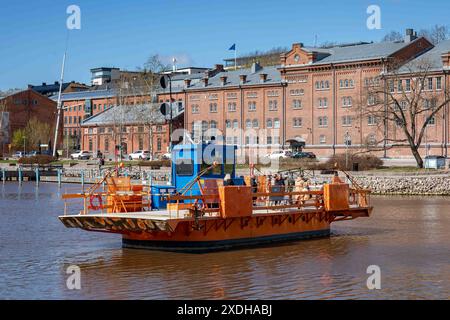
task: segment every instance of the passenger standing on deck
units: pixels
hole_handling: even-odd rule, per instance
[[[303,189],[303,185],[304,183],[303,178],[302,176],[298,176],[295,181],[295,192],[301,192]],[[296,203],[300,203],[301,197],[302,199],[301,195],[296,195],[295,197],[295,201]]]
[[[250,182],[252,189],[252,193],[254,193],[254,194],[258,192],[258,185],[256,177],[253,175],[252,174],[250,178]],[[253,203],[255,206],[257,198],[255,195],[254,197],[252,197]]]
[[[280,174],[276,174],[275,177],[274,184],[272,188],[272,192],[275,193],[280,193],[284,191],[284,178],[283,180]],[[273,200],[275,205],[279,205],[284,198],[283,196],[282,196],[277,195],[272,197],[272,202]]]
[[[294,191],[295,187],[295,180],[293,176],[293,173],[290,173],[288,177],[286,183],[287,181],[287,192],[289,192],[290,193]],[[293,202],[293,196],[291,195],[289,195],[289,203],[292,204]]]

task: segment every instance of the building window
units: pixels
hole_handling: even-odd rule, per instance
[[[405,86],[405,91],[407,92],[411,91],[411,81],[410,79],[406,79],[405,82],[406,83]]]
[[[372,115],[368,115],[368,125],[371,126],[376,125],[377,123],[377,121],[376,116]]]
[[[436,90],[442,90],[442,79],[441,77],[437,77],[436,80]]]
[[[258,128],[259,127],[259,123],[257,119],[254,119],[252,123],[253,128]]]
[[[108,151],[109,149],[109,139],[107,138],[105,138],[105,151]]]
[[[299,128],[297,127],[302,127],[302,118],[300,118],[296,117],[298,118],[293,118],[293,127]]]
[[[248,129],[252,127],[252,121],[249,119],[247,119],[246,122],[246,128]]]
[[[405,111],[407,108],[407,101],[403,100],[404,101],[401,101],[400,105],[402,110]]]
[[[162,147],[162,142],[161,138],[157,138],[157,151],[161,151]]]
[[[269,111],[276,111],[278,108],[277,104],[277,100],[270,100],[269,103]]]
[[[325,81],[316,81],[315,85],[317,90],[324,90],[329,89],[330,85],[329,81],[327,80]]]
[[[267,119],[266,122],[266,127],[268,128],[272,128],[273,125],[272,120],[273,119]]]
[[[239,125],[238,120],[234,120],[233,123],[233,128],[235,129],[239,128]]]
[[[426,89],[430,90],[433,90],[433,78],[428,78],[428,88]]]
[[[304,89],[294,89],[296,90],[292,89],[294,90],[290,90],[290,95],[293,96],[297,96],[304,95]]]
[[[318,101],[318,107],[321,108],[327,108],[327,98],[319,98]]]
[[[433,117],[435,116],[431,117],[428,123],[430,126],[434,126],[436,123],[435,117]]]
[[[370,133],[367,138],[367,143],[372,146],[376,145],[377,144],[376,139],[376,135],[374,133]]]
[[[89,151],[92,151],[93,149],[93,143],[92,139],[89,139],[88,146]]]
[[[376,104],[377,104],[377,97],[375,95],[371,94],[372,95],[369,95],[367,104],[370,106],[372,106]]]
[[[352,97],[342,97],[342,107],[346,108],[347,107],[351,107],[352,105]]]
[[[320,135],[319,138],[319,143],[321,144],[325,144],[326,143],[326,139],[325,135]]]
[[[274,128],[280,128],[280,122],[278,118],[275,118],[273,124]]]
[[[198,114],[199,112],[199,106],[196,104],[195,104],[191,106],[192,110],[193,115],[194,114]]]
[[[226,120],[225,123],[226,128],[231,128],[232,125],[230,120]]]
[[[341,79],[339,82],[340,89],[341,88],[353,88],[354,86],[354,81],[351,79]]]
[[[318,117],[318,123],[319,127],[327,127],[328,125],[328,117],[326,116],[321,116],[323,117]]]
[[[217,103],[210,103],[209,108],[210,106],[210,112],[212,113],[216,113],[217,111]]]
[[[348,115],[344,115],[346,116],[342,116],[342,126],[351,126],[352,124],[352,116]]]
[[[228,111],[231,112],[235,112],[236,110],[236,103],[234,102],[229,102],[228,105]]]
[[[138,149],[141,150],[144,148],[143,138],[141,137],[139,137],[138,142]]]
[[[268,145],[272,144],[272,137],[271,136],[267,136],[267,144],[270,144]]]
[[[256,111],[256,102],[252,101],[250,102],[248,102],[248,111]]]
[[[395,87],[394,80],[389,80],[389,89],[390,93],[394,93],[395,91]]]
[[[293,102],[293,109],[301,109],[302,107],[302,101],[297,99],[294,99]]]
[[[352,142],[351,137],[348,133],[344,135],[344,144],[347,146],[351,146]]]
[[[397,87],[398,92],[402,92],[403,90],[403,82],[402,80],[398,80]]]

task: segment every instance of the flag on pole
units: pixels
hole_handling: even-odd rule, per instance
[[[234,51],[235,64],[234,66],[236,71],[237,67],[237,56],[236,45],[235,43],[228,49]]]

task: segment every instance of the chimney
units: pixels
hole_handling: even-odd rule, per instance
[[[215,64],[215,69],[217,72],[221,72],[224,71],[224,67],[223,64]]]
[[[44,82],[43,81],[42,86],[46,86],[46,83]]]
[[[240,76],[239,74],[240,84],[244,84],[246,81],[247,75],[243,74],[241,74]]]
[[[191,79],[184,79],[184,83],[186,88],[189,88],[191,83]]]
[[[222,84],[220,85],[225,86],[227,82],[227,76],[222,76],[220,77],[221,83]]]
[[[262,74],[259,74],[261,84],[262,83],[264,83],[267,79],[267,74],[265,73],[260,73]]]
[[[204,87],[207,87],[208,85],[208,79],[210,78],[206,77],[204,78],[202,78],[202,80]]]
[[[54,83],[55,85],[59,85],[59,81],[55,81]]]
[[[412,42],[413,40],[417,39],[417,31],[416,33],[413,29],[409,28],[410,29],[406,29],[406,33],[404,41],[406,43]]]

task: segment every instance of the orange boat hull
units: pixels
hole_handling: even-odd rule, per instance
[[[128,232],[123,234],[123,247],[171,251],[202,252],[240,248],[250,246],[329,236],[330,232],[330,215],[326,213],[296,213],[294,214],[259,216],[219,219],[210,219],[195,221],[180,221],[172,232],[155,231],[151,232]]]

